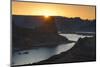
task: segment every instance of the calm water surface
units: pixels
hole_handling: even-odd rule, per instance
[[[75,42],[71,42],[73,43],[63,44],[61,44],[57,46],[51,47],[34,47],[33,49],[22,51],[15,52],[12,59],[13,65],[19,65],[33,63],[48,59],[49,58],[54,55],[59,54],[62,52],[70,50],[73,46],[74,48]],[[92,37],[93,36],[89,36],[74,34],[58,34],[65,37],[69,39],[69,40],[76,41],[80,38],[88,37]]]

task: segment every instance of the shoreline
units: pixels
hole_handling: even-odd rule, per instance
[[[66,51],[61,53],[57,55],[55,55],[45,60],[35,63],[29,64],[20,65],[16,65],[13,67],[20,66],[27,66],[38,65],[51,64],[65,63],[69,63],[76,62],[74,63],[79,62],[85,62],[92,61],[96,61],[95,48],[96,44],[95,46],[95,40],[94,42],[95,38],[96,37],[87,37],[83,38],[80,38],[75,45],[75,46],[66,52]],[[88,43],[91,43],[91,45],[90,47]],[[86,45],[82,45],[82,43],[84,44],[88,44]]]

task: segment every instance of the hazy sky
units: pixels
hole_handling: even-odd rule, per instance
[[[64,5],[60,4],[54,4],[40,3],[26,2],[12,2],[12,14],[15,15],[43,15],[58,16],[73,17],[79,17],[83,19],[95,19],[95,6],[84,6],[80,5],[82,6],[78,5],[66,5],[62,4]]]

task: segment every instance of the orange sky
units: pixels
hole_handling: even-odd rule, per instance
[[[45,15],[54,16],[58,16],[73,17],[79,17],[83,19],[95,19],[95,6],[87,6],[73,5],[66,5],[62,4],[64,5],[60,4],[54,4],[40,3],[25,2],[12,2],[12,14],[15,15]]]

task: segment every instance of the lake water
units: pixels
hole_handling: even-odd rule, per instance
[[[60,54],[62,52],[70,50],[73,46],[74,48],[75,42],[71,42],[73,43],[63,44],[61,44],[57,46],[49,47],[33,47],[33,49],[21,51],[15,52],[12,58],[12,61],[13,65],[20,65],[34,63],[44,60],[48,59],[49,58],[54,55]],[[92,37],[93,36],[89,36],[74,34],[58,34],[65,37],[69,39],[69,40],[76,41],[80,38],[88,37]]]

